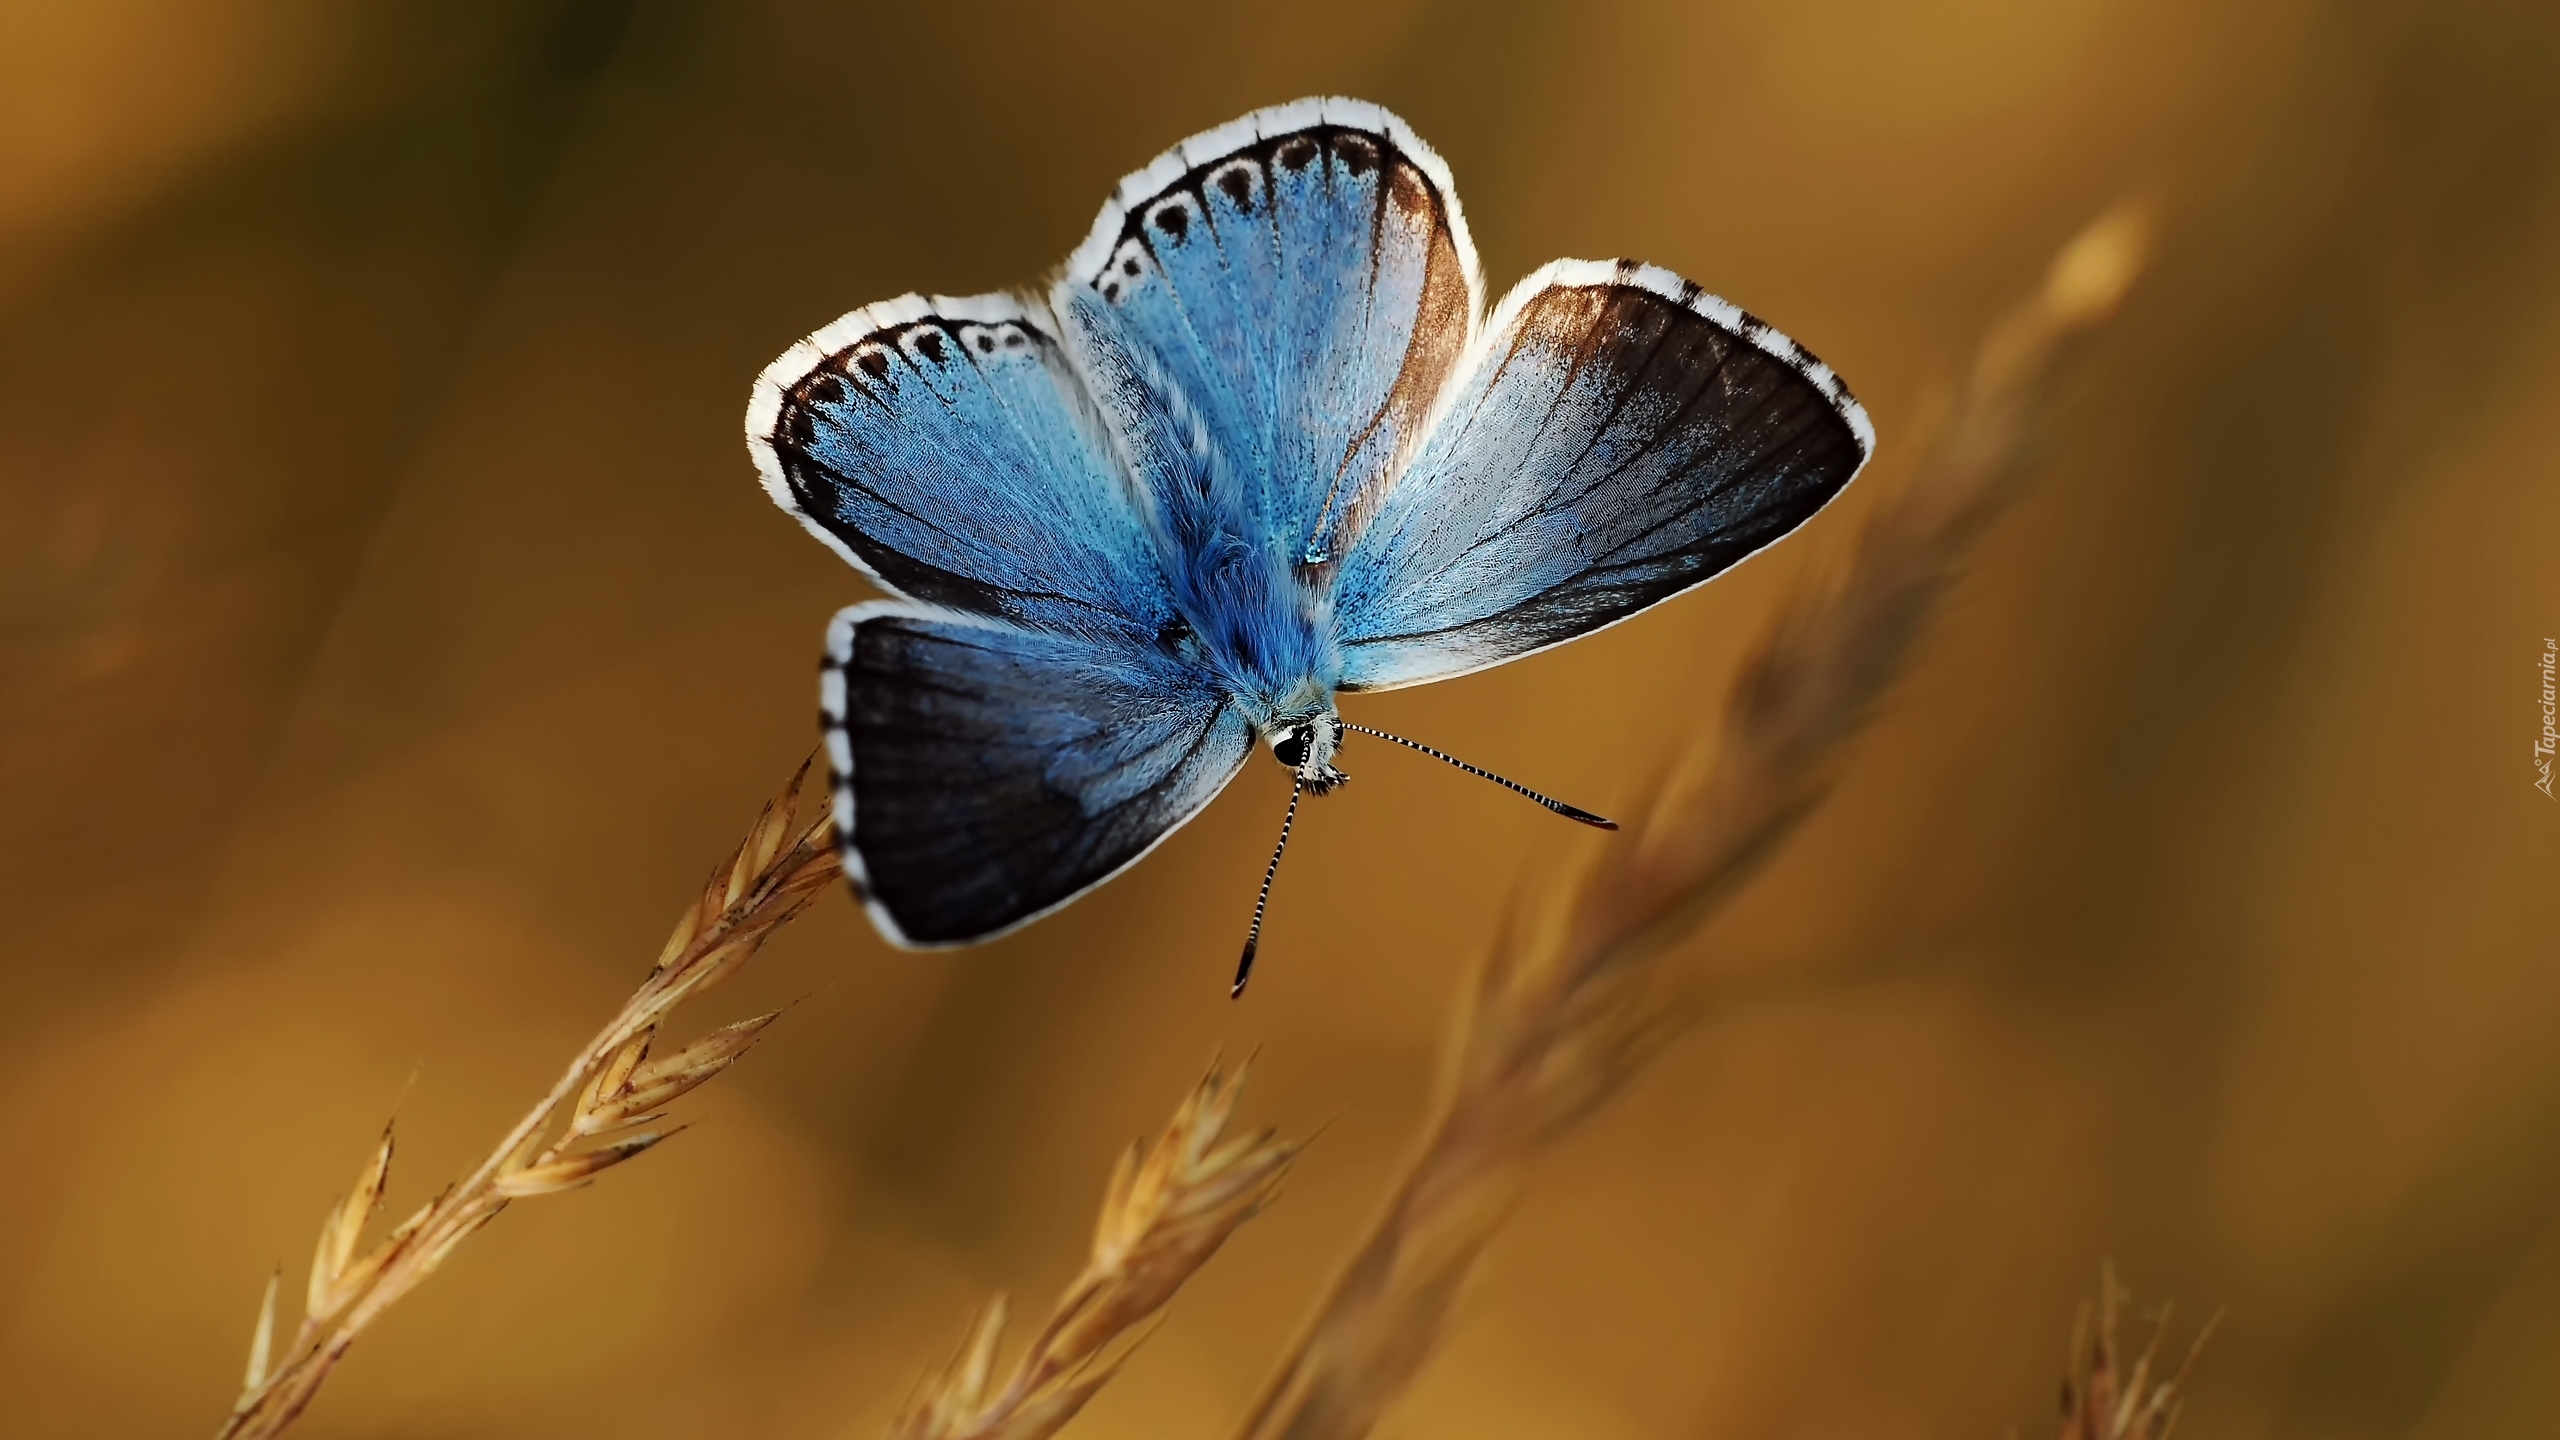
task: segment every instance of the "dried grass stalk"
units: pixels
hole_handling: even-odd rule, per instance
[[[2174,1374],[2158,1374],[2159,1351],[2172,1316],[2165,1307],[2158,1317],[2150,1339],[2128,1373],[2120,1369],[2117,1327],[2120,1303],[2127,1298],[2110,1265],[2103,1268],[2094,1328],[2090,1308],[2084,1305],[2075,1324],[2069,1368],[2061,1392],[2061,1440],[2166,1440],[2181,1412],[2188,1375],[2219,1321],[2218,1315],[2199,1332]]]
[[[389,1126],[349,1192],[335,1204],[322,1226],[304,1296],[305,1317],[273,1366],[277,1283],[271,1280],[253,1337],[243,1389],[217,1440],[262,1440],[280,1434],[301,1414],[359,1334],[515,1199],[576,1188],[673,1134],[655,1127],[669,1102],[730,1066],[776,1016],[767,1014],[721,1028],[668,1057],[651,1057],[658,1028],[679,1005],[737,972],[775,932],[821,893],[837,871],[827,820],[804,826],[796,820],[808,767],[804,764],[677,923],[655,967],[614,1018],[585,1046],[556,1083],[466,1179],[446,1190],[360,1254],[363,1230],[381,1204],[390,1174],[394,1140]]]
[[[1144,1337],[1142,1328],[1241,1225],[1272,1199],[1297,1150],[1268,1131],[1229,1140],[1225,1132],[1246,1078],[1242,1070],[1229,1082],[1214,1066],[1152,1145],[1133,1145],[1122,1157],[1110,1183],[1085,1268],[1066,1290],[1001,1387],[989,1395],[995,1350],[1006,1322],[1006,1300],[999,1295],[980,1311],[952,1359],[920,1387],[889,1432],[891,1440],[1044,1440],[1058,1431],[1114,1375]]]
[[[1623,1087],[1679,1028],[1689,1007],[1655,961],[1730,893],[1826,795],[1841,768],[1844,743],[1861,729],[1969,547],[2010,494],[2041,399],[2070,341],[2110,316],[2145,261],[2148,225],[2128,207],[2101,219],[2063,248],[2039,292],[1994,328],[1919,467],[1877,502],[1847,567],[1831,585],[1803,590],[1776,616],[1731,688],[1720,745],[1702,746],[1676,765],[1647,816],[1541,913],[1514,920],[1473,982],[1448,1057],[1450,1074],[1437,1119],[1384,1211],[1245,1423],[1245,1440],[1351,1440],[1366,1435],[1416,1375],[1441,1334],[1453,1300],[1520,1189],[1528,1165]]]

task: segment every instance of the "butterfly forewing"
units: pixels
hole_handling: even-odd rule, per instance
[[[1339,548],[1416,439],[1433,401],[1467,345],[1475,307],[1475,257],[1441,163],[1390,114],[1359,102],[1332,99],[1275,107],[1190,140],[1126,180],[1060,283],[1098,299],[1155,373],[1155,389],[1176,391],[1223,450],[1257,540],[1284,548],[1293,559],[1321,559]],[[1192,505],[1197,497],[1166,490],[1164,504]]]
[[[1341,567],[1334,611],[1345,660],[1343,689],[1381,689],[1448,677],[1524,655],[1615,622],[1708,579],[1795,528],[1841,490],[1864,462],[1873,438],[1862,410],[1821,363],[1750,317],[1662,270],[1621,263],[1558,262],[1506,299],[1445,414]]]
[[[1151,631],[1172,612],[1153,551],[1098,419],[1067,365],[1046,315],[1008,296],[993,295],[956,300],[907,298],[858,310],[787,353],[760,380],[748,420],[750,447],[775,498],[829,543],[898,593],[960,610],[1036,623]]]

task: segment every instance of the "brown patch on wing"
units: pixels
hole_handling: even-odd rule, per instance
[[[1375,413],[1348,446],[1335,485],[1340,518],[1326,525],[1329,551],[1337,557],[1353,545],[1419,443],[1422,424],[1456,368],[1467,342],[1472,298],[1443,201],[1417,166],[1398,157],[1387,177],[1379,225],[1401,225],[1428,233],[1424,280],[1412,337],[1391,388]],[[1394,453],[1370,464],[1369,473],[1355,476],[1348,469],[1382,430],[1398,436]]]
[[[1438,206],[1428,183],[1415,166],[1399,162],[1390,172],[1386,188],[1389,199],[1399,212],[1418,223],[1429,223],[1438,219]]]

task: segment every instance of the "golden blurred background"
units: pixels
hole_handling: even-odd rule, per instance
[[[1990,321],[2091,215],[2132,194],[2164,217],[2157,263],[2062,397],[2035,487],[1990,536],[1831,803],[1691,951],[1723,997],[1698,1029],[1551,1163],[1496,1249],[1446,1354],[1384,1434],[1502,1440],[2042,1433],[2073,1309],[2109,1255],[2140,1294],[2226,1309],[2184,1435],[2473,1438],[2560,1433],[2560,808],[2532,789],[2541,647],[2560,605],[2560,11],[2543,0],[1801,0],[1801,4],[867,5],[655,0],[10,0],[0,11],[0,904],[10,996],[0,1070],[0,1430],[16,1436],[208,1434],[228,1403],[269,1270],[296,1284],[313,1229],[396,1107],[395,1213],[476,1158],[628,989],[703,876],[814,740],[813,668],[825,619],[864,586],[760,495],[737,434],[750,377],[797,336],[874,298],[1016,283],[1059,261],[1116,178],[1191,131],[1306,92],[1352,92],[1397,108],[1449,159],[1496,289],[1555,254],[1650,258],[1770,318],[1847,375],[1884,437],[1870,481],[1773,557],[1639,622],[1529,662],[1350,709],[1586,805],[1624,811],[1702,720],[1770,606],[1842,547]],[[362,1343],[297,1433],[325,1438],[872,1435],[991,1289],[1037,1304],[1073,1271],[1115,1150],[1160,1120],[1216,1050],[1260,1052],[1246,1115],[1322,1139],[1072,1433],[1093,1439],[1224,1434],[1379,1198],[1428,1103],[1442,1018],[1512,895],[1584,841],[1529,805],[1409,756],[1353,752],[1359,784],[1303,816],[1249,999],[1224,988],[1286,783],[1265,764],[1139,869],[1047,923],[976,952],[899,954],[831,896],[711,1010],[800,1002],[746,1064],[690,1102],[691,1131],[583,1194],[518,1206]]]

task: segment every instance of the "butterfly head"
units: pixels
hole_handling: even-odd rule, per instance
[[[1294,773],[1301,784],[1316,794],[1324,794],[1344,783],[1348,777],[1331,763],[1343,736],[1342,722],[1329,711],[1286,717],[1267,727],[1264,733],[1276,760]]]

